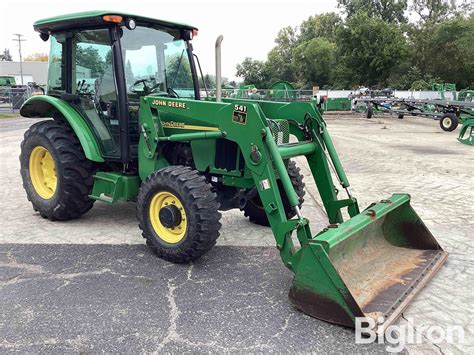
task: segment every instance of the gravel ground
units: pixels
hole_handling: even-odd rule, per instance
[[[474,282],[474,204],[474,151],[473,147],[460,144],[456,139],[458,131],[450,133],[441,131],[437,122],[429,119],[411,117],[399,120],[394,117],[385,116],[369,120],[355,115],[327,115],[326,119],[335,144],[352,186],[352,192],[357,197],[362,208],[373,202],[387,197],[396,192],[406,192],[412,195],[412,205],[440,243],[450,254],[447,263],[404,313],[401,325],[410,320],[418,331],[424,326],[435,325],[443,327],[461,325],[465,332],[464,342],[432,344],[426,337],[422,337],[422,343],[407,345],[407,351],[415,353],[425,351],[444,353],[474,352],[474,318],[471,286]],[[0,119],[1,180],[3,187],[0,197],[3,224],[0,233],[0,243],[9,244],[143,244],[137,225],[133,204],[118,204],[113,206],[97,203],[94,208],[79,220],[53,223],[43,219],[33,211],[26,199],[19,176],[19,143],[25,130],[33,121],[29,119]],[[253,225],[246,220],[239,211],[223,212],[221,237],[218,242],[218,246],[247,247],[274,247],[274,239],[269,229]],[[311,220],[312,229],[315,233],[327,224],[314,182],[304,161],[299,159],[299,163],[306,178],[306,200],[302,213]]]

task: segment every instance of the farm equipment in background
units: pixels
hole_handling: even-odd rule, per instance
[[[330,322],[353,327],[356,317],[385,318],[385,323],[378,325],[379,332],[396,320],[403,310],[443,264],[447,255],[410,205],[410,195],[396,194],[372,204],[360,211],[323,117],[313,101],[276,101],[224,98],[217,89],[215,100],[201,100],[198,74],[191,41],[197,33],[196,27],[122,13],[92,11],[44,19],[33,24],[42,39],[51,41],[50,65],[48,95],[29,98],[20,111],[23,117],[53,118],[36,123],[25,133],[20,156],[23,185],[35,211],[52,220],[67,220],[79,217],[91,209],[95,200],[111,204],[120,201],[137,201],[137,216],[145,241],[159,257],[172,262],[183,263],[196,260],[214,246],[219,235],[221,211],[239,207],[252,222],[270,226],[284,265],[295,273],[289,296],[295,306],[311,316]],[[301,210],[304,193],[303,178],[292,157],[305,156],[327,214],[329,226],[315,235]],[[97,63],[83,61],[77,53],[84,50],[97,51]],[[220,37],[216,44],[216,80],[220,89]],[[85,89],[83,82],[94,79],[95,84]]]
[[[463,124],[460,131],[458,139],[461,143],[468,145],[474,145],[474,108],[470,108],[471,117],[464,118]],[[458,100],[461,101],[474,103],[474,90],[466,89],[462,89],[458,94]]]
[[[469,118],[464,121],[459,134],[458,141],[464,144],[469,145],[474,145],[474,117],[470,118]]]
[[[407,115],[425,117],[431,118],[439,121],[441,129],[448,132],[453,131],[458,127],[459,123],[463,123],[470,119],[474,118],[474,102],[464,101],[432,100],[415,99],[393,98],[381,99],[377,98],[371,99],[357,99],[362,102],[367,106],[366,118],[371,118],[375,111],[382,113],[393,113],[397,115],[399,119],[403,119]]]
[[[325,98],[322,104],[322,108],[324,112],[331,111],[350,111],[352,103],[351,104],[351,99],[347,98]]]
[[[312,90],[301,90],[297,89],[290,83],[286,81],[277,81],[271,85],[269,89],[258,89],[254,84],[242,85],[228,97],[238,99],[247,99],[258,100],[277,101],[285,102],[298,101],[318,101]]]
[[[460,91],[459,92],[457,96],[458,101],[469,102],[474,102],[474,90],[468,89],[464,89]]]
[[[30,96],[43,95],[45,90],[40,86],[35,83],[36,82],[31,82],[26,85],[17,85],[14,77],[10,76],[0,76],[0,103],[8,104],[8,108],[12,110],[18,110],[22,105]]]
[[[297,89],[290,83],[286,81],[277,81],[271,85],[269,89],[257,89],[254,84],[242,85],[230,95],[231,98],[248,99],[286,102],[297,101],[313,101],[323,112],[328,111],[351,111],[351,99],[346,97],[336,98],[329,98],[325,96],[321,96],[312,90],[303,90]]]
[[[432,90],[434,91],[438,91],[440,96],[441,101],[442,100],[450,100],[455,101],[459,99],[457,97],[456,84],[452,83],[433,83],[432,86]],[[446,93],[450,93],[450,97],[446,98]]]

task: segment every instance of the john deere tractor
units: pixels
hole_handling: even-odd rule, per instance
[[[41,216],[53,220],[76,219],[91,209],[95,201],[111,204],[121,201],[136,201],[138,222],[146,242],[160,258],[177,263],[192,262],[215,246],[221,226],[219,210],[238,208],[255,223],[270,226],[284,265],[296,274],[288,297],[297,307],[312,316],[338,324],[354,327],[355,317],[385,318],[384,327],[394,321],[417,292],[423,287],[448,257],[410,205],[410,197],[405,194],[395,194],[360,211],[320,111],[315,102],[286,102],[221,98],[219,84],[215,98],[202,98],[198,80],[202,74],[191,43],[198,30],[192,26],[116,12],[93,11],[43,19],[34,24],[42,39],[51,42],[47,95],[31,97],[21,108],[21,116],[46,119],[32,125],[25,135],[21,147],[21,174],[28,199]],[[302,177],[292,157],[305,156],[327,213],[328,227],[316,234],[312,234],[308,221],[301,212],[304,192]],[[216,60],[217,78],[220,83],[220,60]],[[216,44],[216,58],[220,58],[220,39]],[[344,189],[347,197],[340,196]]]

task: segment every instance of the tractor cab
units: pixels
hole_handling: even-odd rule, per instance
[[[177,98],[200,99],[192,50],[191,40],[198,30],[191,26],[125,14],[96,11],[50,18],[37,21],[33,26],[40,33],[42,40],[51,40],[50,61],[48,76],[48,95],[67,101],[86,118],[100,145],[104,159],[125,162],[136,159],[139,136],[138,127],[138,113],[141,96],[150,95]]]

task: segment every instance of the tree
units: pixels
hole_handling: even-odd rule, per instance
[[[462,88],[474,85],[474,47],[473,43],[474,35],[474,13],[468,19],[459,16],[448,21],[441,23],[434,27],[433,33],[428,42],[426,55],[429,59],[427,66],[427,70],[430,74],[438,76],[444,81],[456,83],[457,87]]]
[[[321,87],[327,86],[331,84],[331,74],[333,66],[335,62],[336,45],[325,38],[317,37],[302,43],[293,51],[293,60],[295,71],[298,75],[298,80],[299,86],[307,88],[317,85]]]
[[[169,56],[166,59],[166,74],[167,84],[169,88],[177,89],[175,88],[185,89],[183,88],[189,89],[193,88],[193,84],[191,70],[189,62],[181,55],[175,54],[177,55]]]
[[[236,76],[244,79],[244,84],[253,84],[257,87],[264,88],[268,86],[269,79],[266,70],[265,62],[246,57],[242,63],[238,64],[236,68],[237,70]]]
[[[46,62],[48,62],[48,54],[44,53],[35,53],[25,57],[25,59],[23,60],[28,61]]]
[[[407,8],[407,0],[338,0],[338,7],[342,8],[348,18],[357,14],[358,12],[363,11],[367,13],[369,17],[378,18],[386,22],[393,23],[405,23],[407,20],[404,13]]]
[[[413,66],[413,62],[410,60],[408,60],[400,66],[399,70],[393,71],[391,76],[388,81],[388,86],[394,88],[404,90],[430,90],[433,83],[439,82],[442,80],[438,77],[435,77],[428,73],[423,73],[417,66]]]
[[[377,18],[371,18],[364,12],[359,12],[347,20],[346,26],[338,31],[337,41],[338,49],[338,56],[347,70],[342,74],[351,76],[338,79],[352,84],[371,86],[378,84],[383,85],[387,85],[387,80],[398,65],[402,63],[408,54],[407,49],[406,41],[399,27],[395,24],[391,24]]]
[[[214,75],[206,74],[204,77],[204,81],[205,87],[207,87],[209,89],[214,89],[216,86],[216,79]]]
[[[434,24],[448,19],[450,15],[454,13],[456,8],[456,4],[455,0],[413,0],[413,4],[409,9],[414,12],[419,16],[421,23],[432,23]]]
[[[407,0],[337,0],[346,15],[344,19],[335,13],[327,13],[310,16],[297,27],[286,27],[279,31],[275,46],[268,54],[266,61],[258,61],[248,58],[236,68],[247,84],[255,84],[260,87],[266,87],[275,80],[286,80],[298,86],[307,88],[315,85],[334,88],[350,88],[361,85],[382,87],[387,86],[397,89],[426,88],[436,81],[455,82],[458,87],[474,86],[474,48],[473,44],[474,32],[474,17],[470,0],[414,0],[410,8],[420,15],[421,20],[416,23],[408,21],[405,15],[407,8]],[[456,7],[455,1],[460,4]]]
[[[92,78],[99,77],[104,73],[106,66],[106,62],[100,55],[98,49],[91,46],[83,47],[85,46],[76,46],[76,64],[85,68],[90,69]]]
[[[0,61],[12,61],[12,57],[9,51],[10,50],[5,48],[2,55],[1,53],[0,56]]]
[[[297,33],[295,28],[289,26],[280,30],[275,40],[276,46],[269,52],[265,70],[269,77],[270,81],[281,80],[285,80],[290,82],[295,81],[296,77],[293,70],[292,61],[293,58],[292,53],[293,49],[297,43]]]
[[[342,26],[342,20],[340,16],[333,12],[318,15],[310,16],[307,20],[303,21],[300,27],[300,34],[298,40],[301,42],[307,41],[317,37],[322,37],[327,39],[333,42],[336,40],[336,32],[338,28]]]

